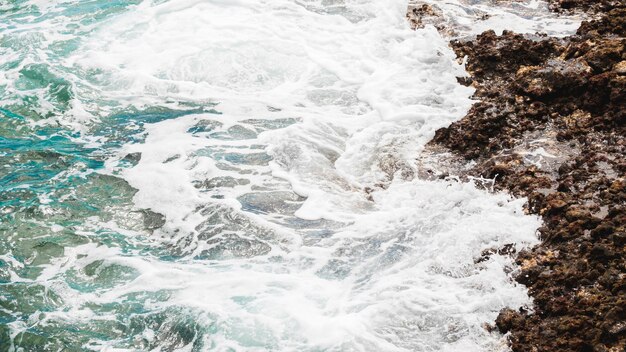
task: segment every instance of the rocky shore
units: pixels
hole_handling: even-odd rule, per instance
[[[472,39],[451,41],[451,46],[460,58],[466,57],[466,67],[472,78],[460,80],[476,88],[475,98],[479,100],[462,120],[438,131],[424,154],[443,156],[449,164],[465,165],[454,172],[461,177],[488,180],[494,190],[506,190],[518,197],[528,197],[527,212],[542,216],[544,225],[539,230],[540,244],[529,250],[515,253],[502,249],[498,252],[514,256],[520,268],[514,279],[527,286],[534,301],[533,307],[512,307],[501,311],[493,327],[508,336],[513,351],[626,351],[626,7],[626,1],[551,0],[553,11],[585,11],[592,19],[582,23],[576,34],[565,38],[552,38],[540,34],[527,36],[505,31],[501,36],[489,30]],[[419,28],[427,17],[437,12],[426,5],[412,10],[412,26]],[[432,170],[431,177],[445,177],[447,172]],[[494,251],[485,251],[485,257]]]

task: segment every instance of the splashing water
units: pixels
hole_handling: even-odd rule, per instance
[[[417,179],[416,156],[436,130],[463,116],[470,106],[472,90],[457,84],[456,77],[465,75],[443,37],[432,26],[411,32],[404,17],[408,3],[397,0],[282,0],[14,1],[0,3],[0,347],[0,351],[100,350],[216,351],[506,351],[502,337],[482,328],[502,307],[529,304],[527,294],[506,274],[515,269],[509,258],[496,255],[478,262],[481,251],[513,243],[518,250],[534,243],[538,219],[524,214],[521,201],[450,180],[430,181]],[[578,26],[572,19],[549,17],[544,4],[533,0],[509,5],[454,1],[441,6],[447,21],[469,35],[484,29],[476,14],[491,11],[490,26],[508,25],[512,30],[564,33]]]

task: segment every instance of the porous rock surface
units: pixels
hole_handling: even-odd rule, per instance
[[[582,23],[576,35],[558,39],[539,35],[525,36],[506,31],[500,36],[489,30],[472,40],[452,41],[451,46],[460,58],[466,57],[466,67],[472,78],[460,80],[476,88],[475,97],[478,101],[464,118],[448,127],[438,130],[428,149],[449,154],[470,162],[460,176],[490,178],[496,190],[506,190],[517,196],[528,197],[527,212],[543,217],[543,226],[539,229],[540,245],[514,255],[520,268],[515,280],[527,286],[534,302],[532,307],[513,307],[502,310],[495,323],[496,328],[508,336],[513,351],[626,351],[626,17],[626,1],[552,0],[551,7],[559,11],[587,11],[594,19]]]

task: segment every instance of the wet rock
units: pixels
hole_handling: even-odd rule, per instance
[[[614,66],[613,70],[619,75],[626,75],[626,61],[621,61]]]
[[[517,196],[528,197],[527,211],[541,216],[544,222],[538,233],[543,242],[532,249],[518,252],[516,260],[520,268],[515,280],[527,286],[534,301],[533,311],[524,313],[511,309],[501,310],[495,326],[508,336],[513,351],[626,351],[626,218],[626,37],[626,1],[551,0],[552,9],[563,11],[585,11],[594,15],[594,19],[582,23],[576,35],[560,39],[537,36],[525,36],[506,31],[500,36],[489,30],[471,40],[455,40],[450,43],[459,57],[467,60],[466,68],[472,77],[462,81],[476,88],[475,97],[478,101],[463,119],[437,131],[427,150],[443,150],[454,157],[471,161],[470,166],[454,168],[460,178],[493,179],[493,190],[505,190]],[[487,260],[494,250],[483,253],[477,261]]]
[[[520,326],[523,321],[521,314],[511,309],[506,308],[501,311],[496,320],[496,326],[501,333],[506,333],[510,331],[514,327]]]
[[[593,13],[595,12],[606,11],[614,7],[619,4],[621,0],[549,0],[549,3],[552,10],[559,12],[568,12],[574,10],[582,10]]]
[[[418,2],[410,3],[408,9],[407,14],[407,18],[412,29],[417,29],[424,28],[428,24],[434,25],[437,29],[441,30],[444,29],[443,22],[443,12],[435,5],[424,3]]]
[[[563,209],[567,206],[567,204],[564,200],[560,199],[551,199],[551,200],[547,202],[547,206],[545,209],[549,210],[547,211],[557,212]]]

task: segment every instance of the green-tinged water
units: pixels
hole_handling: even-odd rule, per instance
[[[177,307],[156,311],[148,310],[143,303],[167,300],[168,291],[132,293],[117,302],[99,304],[90,302],[76,310],[76,305],[67,303],[74,295],[63,295],[69,291],[95,295],[137,278],[137,270],[125,265],[106,263],[106,254],[112,251],[119,256],[153,256],[167,261],[175,258],[158,247],[147,247],[145,238],[164,223],[163,216],[145,209],[136,209],[131,202],[136,190],[120,177],[101,173],[103,166],[110,153],[124,144],[143,141],[142,125],[176,117],[199,110],[176,111],[163,108],[144,110],[116,108],[114,103],[99,101],[91,88],[79,85],[98,81],[98,72],[75,71],[60,63],[81,46],[81,39],[95,29],[97,24],[125,11],[141,1],[108,1],[52,2],[38,6],[27,1],[0,2],[0,151],[0,351],[80,351],[108,344],[125,348],[147,349],[163,346],[167,349],[189,345],[200,329],[187,312],[177,312]],[[89,108],[106,112],[93,114],[99,121],[67,122],[77,101]],[[71,261],[81,261],[81,248],[106,248],[104,257],[75,266]],[[131,154],[120,166],[132,166],[137,162]],[[146,331],[165,331],[157,337],[147,335]],[[74,321],[73,314],[94,314]],[[71,82],[66,78],[75,76],[85,79]],[[77,97],[79,91],[86,96]]]
[[[118,114],[93,128],[93,136],[106,135],[106,142],[91,147],[80,141],[77,133],[60,127],[34,126],[7,109],[0,114],[0,352],[21,348],[25,351],[81,350],[94,341],[119,341],[118,345],[146,348],[150,345],[186,346],[198,329],[194,321],[178,320],[173,312],[150,312],[142,305],[145,300],[167,300],[167,292],[132,293],[121,302],[102,304],[89,304],[87,308],[95,318],[77,323],[67,322],[62,316],[73,314],[63,296],[55,292],[68,289],[86,293],[96,293],[133,280],[138,274],[133,268],[118,264],[106,264],[100,259],[93,260],[79,269],[67,264],[66,260],[81,260],[71,252],[84,246],[103,247],[116,252],[121,256],[154,256],[169,260],[168,254],[156,248],[145,247],[143,239],[163,224],[162,216],[148,210],[138,210],[133,207],[132,198],[136,191],[119,177],[99,173],[109,150],[133,140],[141,141],[141,125],[143,121],[155,121],[179,116],[180,112],[166,111]],[[141,337],[148,327],[156,331],[166,329],[168,343],[153,341],[149,343]],[[51,270],[51,277],[46,274],[46,269],[58,267],[62,270]],[[131,167],[135,161],[130,156],[125,162]],[[131,237],[119,231],[133,231]],[[116,224],[107,229],[102,224]]]
[[[495,255],[486,260],[475,260],[484,250],[514,243],[518,250],[534,243],[538,219],[523,214],[522,201],[454,180],[421,180],[417,156],[438,129],[462,117],[471,105],[472,89],[458,84],[457,77],[465,74],[445,39],[432,26],[412,32],[406,22],[407,0],[0,0],[0,352],[61,351],[249,352],[282,351],[328,352],[345,351],[507,351],[502,336],[482,329],[504,307],[528,304],[527,292],[510,279],[511,258]],[[522,29],[559,26],[559,21],[527,15],[543,11],[536,1],[504,2],[451,0],[441,5],[449,16],[457,16],[460,34],[482,28],[472,14],[488,12],[495,23],[517,17]]]

